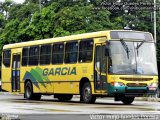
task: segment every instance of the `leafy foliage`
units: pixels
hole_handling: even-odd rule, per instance
[[[102,5],[103,0],[41,0],[41,10],[40,7],[39,0],[25,0],[24,4],[19,4],[15,3],[10,0],[5,0],[5,2],[0,2],[0,53],[1,53],[3,45],[6,44],[19,42],[33,40],[56,37],[89,32],[104,30],[113,29],[123,29],[127,24],[131,28],[135,30],[149,31],[149,32],[153,33],[153,20],[151,20],[151,14],[153,14],[153,11],[145,10],[128,10],[126,13],[126,10],[119,10],[93,9]],[[157,41],[160,42],[160,36],[158,36],[160,33],[160,24],[157,24]],[[146,2],[145,0],[121,0],[121,2],[142,2]],[[160,47],[157,45],[158,61],[160,61]],[[157,12],[157,23],[160,23],[160,13]],[[112,2],[117,2],[117,0],[105,0]],[[152,2],[152,0],[148,0],[147,2]]]

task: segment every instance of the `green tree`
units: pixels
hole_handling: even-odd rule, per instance
[[[13,43],[24,41],[34,40],[55,37],[83,33],[97,31],[111,29],[122,29],[127,25],[131,28],[135,30],[148,31],[153,33],[153,22],[151,19],[151,14],[154,11],[144,10],[129,10],[125,9],[117,10],[95,9],[97,7],[102,7],[104,2],[117,2],[117,0],[76,0],[42,0],[40,5],[38,0],[27,0],[22,4],[17,4],[9,0],[5,0],[5,2],[0,2],[0,45],[1,49],[4,44]],[[146,2],[145,0],[121,0],[121,2],[135,3],[138,2]],[[160,36],[158,36],[160,33],[160,26],[158,23],[157,26],[157,42],[160,42]],[[158,61],[160,61],[160,47],[158,44],[157,49]],[[157,22],[160,23],[160,13],[157,11]],[[148,0],[147,2],[153,2],[153,0]],[[41,4],[41,12],[40,11],[40,6]],[[128,7],[127,6],[120,6],[122,7]],[[158,0],[157,3],[160,3]]]

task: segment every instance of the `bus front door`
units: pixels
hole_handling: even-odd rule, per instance
[[[95,92],[99,92],[104,93],[108,92],[106,90],[107,79],[106,75],[107,65],[107,60],[105,54],[105,45],[101,44],[96,44],[95,49],[95,60],[94,65],[95,63],[94,68],[94,78],[95,88]]]
[[[20,54],[14,54],[12,57],[12,61],[13,59],[12,64],[12,83],[11,81],[12,85],[12,92],[20,92]]]

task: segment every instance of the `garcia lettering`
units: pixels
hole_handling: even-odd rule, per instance
[[[50,68],[44,68],[43,72],[43,76],[48,76],[53,75],[51,76],[62,75],[76,75],[76,67],[71,68],[69,67],[62,67],[64,68],[57,67],[59,68],[54,68],[48,69]]]

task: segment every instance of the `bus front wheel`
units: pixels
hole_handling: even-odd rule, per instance
[[[121,99],[121,100],[123,103],[123,104],[127,105],[131,104],[134,100],[135,97],[127,97],[123,96]]]
[[[24,95],[26,99],[31,100],[40,100],[41,96],[40,94],[34,94],[33,91],[33,87],[31,82],[29,80],[25,85],[25,91]]]
[[[95,103],[96,99],[96,96],[92,95],[92,93],[91,86],[89,82],[88,82],[84,84],[82,92],[82,98],[85,103]]]

